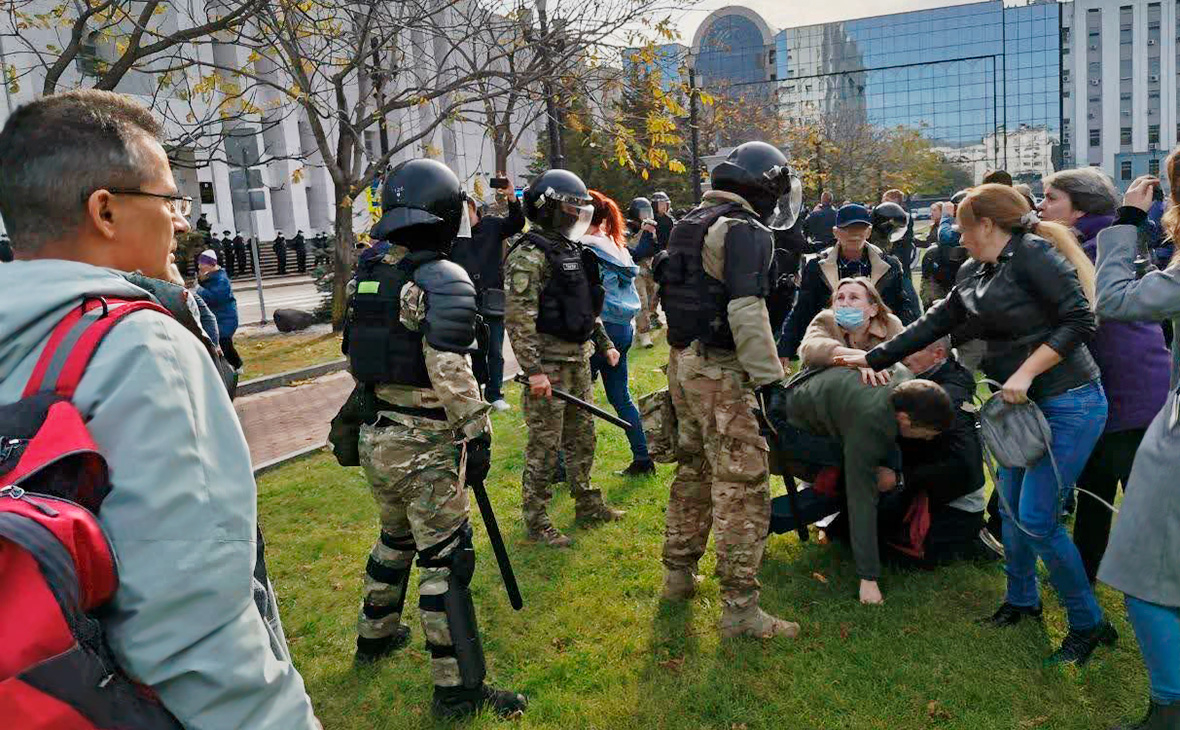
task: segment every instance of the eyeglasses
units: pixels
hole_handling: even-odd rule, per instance
[[[171,194],[160,194],[137,190],[125,189],[108,189],[108,192],[119,195],[134,195],[164,199],[169,201],[175,214],[181,217],[188,218],[192,211],[193,197]]]

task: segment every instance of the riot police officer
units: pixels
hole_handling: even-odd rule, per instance
[[[662,250],[658,235],[658,224],[655,211],[651,201],[644,197],[637,197],[632,200],[628,207],[627,216],[627,225],[629,237],[628,247],[633,259],[641,269],[635,280],[641,307],[636,316],[636,331],[638,335],[638,343],[641,347],[650,348],[654,346],[650,333],[652,329],[659,327],[659,320],[656,311],[658,304],[658,292],[652,271],[652,264],[655,256]]]
[[[620,357],[599,319],[604,296],[596,255],[578,242],[589,226],[593,213],[592,200],[583,181],[570,171],[555,169],[539,175],[523,194],[524,213],[532,226],[509,251],[505,265],[506,295],[505,327],[520,367],[529,380],[521,399],[529,434],[522,480],[522,511],[528,539],[550,546],[567,548],[572,541],[553,526],[547,513],[548,487],[557,464],[559,450],[564,452],[568,483],[575,502],[576,522],[586,525],[620,519],[624,513],[606,506],[600,491],[591,487],[591,472],[596,441],[592,417],[587,412],[552,397],[552,387],[558,387],[586,401],[593,400],[589,356],[596,351],[603,354],[613,367]]]
[[[767,536],[770,514],[768,448],[753,408],[756,395],[770,423],[785,424],[784,371],[778,358],[765,298],[769,295],[774,238],[767,224],[777,229],[791,227],[801,205],[800,186],[779,149],[759,141],[739,145],[712,173],[712,187],[698,207],[676,223],[670,238],[667,261],[660,263],[661,298],[667,318],[671,353],[668,370],[669,386],[678,420],[678,463],[667,513],[663,552],[665,600],[685,600],[695,593],[697,563],[705,551],[710,529],[714,530],[723,607],[720,629],[723,637],[752,636],[763,638],[797,635],[800,626],[767,614],[759,606],[760,585],[757,578]]]
[[[381,532],[367,562],[356,656],[358,663],[370,663],[406,645],[411,630],[400,622],[413,559],[419,567],[419,614],[431,660],[434,685],[433,712],[443,718],[465,717],[486,706],[504,717],[524,711],[525,697],[485,685],[485,663],[469,587],[475,562],[464,468],[485,475],[490,465],[491,425],[467,356],[474,348],[477,321],[475,291],[466,271],[446,258],[465,214],[465,196],[453,171],[435,160],[417,159],[401,163],[386,176],[382,201],[384,214],[370,234],[379,243],[365,252],[352,283],[345,346],[353,376],[371,389],[373,420],[360,428],[359,456],[381,514]]]

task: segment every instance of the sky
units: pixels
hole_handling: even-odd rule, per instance
[[[729,5],[740,5],[753,9],[775,30],[783,28],[896,13],[900,12],[961,4],[979,0],[838,0],[834,2],[816,2],[812,0],[701,0],[699,4],[682,14],[678,21],[681,36],[680,43],[691,45],[693,35],[700,24],[713,10]]]

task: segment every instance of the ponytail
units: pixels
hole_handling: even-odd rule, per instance
[[[1032,227],[1031,232],[1047,241],[1073,265],[1076,270],[1080,284],[1092,310],[1096,300],[1096,275],[1094,265],[1084,251],[1072,232],[1062,224],[1048,221],[1041,221]]]
[[[961,221],[971,225],[977,219],[987,218],[992,220],[996,226],[1013,234],[1030,232],[1046,240],[1073,265],[1084,293],[1092,309],[1096,299],[1095,268],[1072,232],[1064,226],[1058,223],[1040,220],[1032,209],[1027,199],[1012,187],[998,184],[984,184],[971,189],[959,206],[958,215]]]
[[[615,201],[597,190],[589,190],[594,210],[591,225],[599,226],[604,236],[612,241],[620,248],[624,248],[627,234],[625,221],[619,207]]]

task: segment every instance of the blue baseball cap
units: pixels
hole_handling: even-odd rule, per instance
[[[848,204],[838,208],[835,226],[841,228],[856,224],[860,224],[871,225],[871,215],[869,209],[865,206],[857,204]]]

